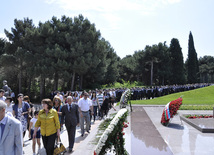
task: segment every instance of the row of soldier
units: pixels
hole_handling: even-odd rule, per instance
[[[199,88],[205,87],[211,85],[207,83],[202,83],[204,84],[196,84],[178,85],[160,86],[151,87],[133,88],[131,89],[132,93],[131,99],[134,100],[152,99],[156,97],[160,97],[162,96],[171,94],[180,92],[187,91]]]
[[[177,85],[170,85],[162,86],[144,87],[137,87],[131,88],[132,95],[131,96],[131,100],[138,100],[151,99],[175,93],[192,90],[195,89],[205,87],[211,85],[208,83],[197,83],[199,84],[195,84]],[[115,89],[105,89],[101,91],[105,92],[114,102],[119,102],[123,92],[127,89],[125,88],[117,88]],[[75,93],[74,91],[73,94],[77,94],[78,97],[80,97],[82,93],[82,91],[76,91]],[[66,96],[69,94],[69,90],[65,95],[63,92],[61,92],[62,96]],[[57,94],[53,92],[52,91],[51,97],[49,98],[51,98]],[[89,98],[91,95],[92,91],[89,91]],[[97,89],[95,91],[97,94],[99,90]],[[71,93],[72,95],[72,92],[70,92]]]

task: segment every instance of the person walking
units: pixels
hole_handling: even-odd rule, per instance
[[[93,117],[94,121],[94,123],[97,115],[97,109],[99,108],[100,110],[100,105],[98,104],[99,102],[97,97],[96,96],[96,92],[93,92],[92,95],[91,99],[92,101],[93,108],[94,112],[93,110],[94,116],[93,114],[94,118]]]
[[[101,108],[104,100],[104,97],[100,89],[97,96],[98,100],[98,104],[99,108],[98,109],[98,114],[100,120],[103,116],[102,117],[102,112]]]
[[[92,103],[90,99],[87,97],[89,96],[87,92],[86,92],[82,95],[84,95],[83,98],[81,98],[78,102],[80,117],[81,134],[82,138],[83,137],[85,132],[84,127],[84,120],[86,120],[86,130],[89,134],[90,132],[89,133],[90,123],[90,117],[89,110],[91,110],[91,114],[93,115],[93,108]]]
[[[28,114],[27,127],[27,128],[30,134],[29,124],[30,126],[30,121],[34,116],[35,109],[34,106],[30,101],[30,100],[29,96],[24,96],[23,99],[23,101],[28,103],[30,107],[29,113]],[[29,137],[29,140],[32,140],[32,137]]]
[[[11,117],[13,112],[13,107],[12,98],[9,96],[8,96],[5,101],[5,102],[7,105],[6,110],[7,114],[10,113]]]
[[[65,124],[68,134],[68,138],[69,144],[68,151],[70,154],[73,150],[73,147],[75,139],[76,127],[79,123],[79,116],[78,105],[73,102],[73,98],[70,96],[67,97],[67,102],[68,104],[63,106],[62,109],[61,121],[64,125]]]
[[[28,115],[30,111],[30,107],[28,103],[23,101],[23,94],[19,93],[21,94],[18,94],[17,99],[18,102],[15,102],[17,103],[13,105],[13,116],[21,122],[23,129],[22,127],[23,134],[23,138],[24,138],[27,128]],[[24,142],[23,145],[24,147]]]
[[[49,155],[53,155],[54,150],[54,146],[55,142],[57,136],[60,137],[60,125],[58,115],[56,110],[51,108],[53,107],[53,105],[52,101],[49,99],[43,99],[42,101],[42,105],[43,109],[39,111],[38,118],[37,122],[36,122],[34,131],[33,138],[36,138],[36,134],[39,127],[40,127],[42,138],[43,143],[44,147],[46,150],[46,154]]]
[[[6,104],[4,101],[0,100],[0,155],[22,155],[23,153],[23,149],[22,144],[23,146],[22,130],[22,126],[21,122],[13,117],[8,116],[6,113]]]
[[[53,100],[53,109],[55,109],[57,111],[59,119],[60,125],[62,128],[61,117],[62,111],[61,113],[62,108],[62,104],[61,99],[57,96],[55,96]],[[61,127],[60,130],[61,132]]]
[[[73,101],[76,105],[78,103],[79,97],[77,92],[74,92],[73,99]]]
[[[29,138],[32,138],[33,136],[35,125],[38,118],[38,111],[35,111],[34,113],[34,117],[30,120],[29,129]],[[36,143],[37,141],[38,147],[38,153],[39,153],[41,146],[40,139],[41,137],[40,128],[39,128],[36,134],[36,140],[34,137],[32,145],[33,155],[36,155],[35,151]]]

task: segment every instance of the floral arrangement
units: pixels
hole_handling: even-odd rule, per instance
[[[125,108],[126,106],[127,104],[128,106],[128,100],[129,102],[131,107],[131,104],[130,99],[132,94],[130,89],[127,89],[122,95],[120,101],[120,108]]]
[[[168,103],[165,107],[163,111],[161,120],[161,124],[165,126],[168,126],[170,119],[174,117],[175,114],[176,116],[177,112],[182,104],[182,99],[181,97]]]
[[[203,118],[213,118],[213,115],[186,115],[185,117],[190,119]]]
[[[104,155],[109,149],[110,151],[113,145],[115,154],[119,155],[124,154],[128,154],[124,147],[124,143],[125,144],[123,136],[125,133],[123,132],[124,128],[128,127],[128,124],[125,123],[128,113],[128,110],[126,109],[121,109],[115,116],[106,129],[99,140],[94,151],[94,155]]]

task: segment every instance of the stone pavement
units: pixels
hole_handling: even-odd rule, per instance
[[[75,142],[73,150],[75,150],[70,154],[80,154],[75,152],[81,152],[81,150],[87,154],[90,154],[86,152],[89,152],[93,150],[86,150],[85,143],[94,138],[96,134],[97,128],[101,122],[100,120],[96,120],[94,124],[93,122],[91,126],[91,131],[89,135],[86,131],[84,137],[81,137],[81,132],[80,127],[77,127],[75,139]],[[24,141],[25,146],[24,149],[23,149],[26,155],[31,155],[33,154],[32,147],[32,140],[28,140],[28,131],[27,131],[25,136]],[[61,131],[61,137],[60,137],[63,144],[67,149],[68,146],[68,140],[67,131],[64,125],[64,130]],[[43,148],[42,139],[41,140],[41,148]],[[66,151],[65,155],[70,153],[68,153]],[[37,152],[37,147],[36,149],[36,154]],[[43,155],[45,154],[40,154]],[[84,146],[81,146],[82,145]],[[82,148],[84,149],[81,149]]]
[[[163,126],[160,122],[164,106],[141,106],[133,105],[133,111],[128,117],[129,127],[125,129],[125,147],[129,154],[132,155],[152,154],[153,155],[167,154],[182,155],[210,155],[214,154],[213,144],[214,144],[214,133],[202,133],[185,122],[180,120],[179,115],[176,115],[171,121],[168,127]],[[102,121],[97,120],[91,127],[91,132],[83,137],[81,137],[80,129],[77,127],[75,142],[74,147],[74,151],[70,154],[79,155],[92,155],[95,148],[95,144],[93,142],[96,136],[97,128]],[[180,110],[178,114],[212,114],[212,111],[198,111]],[[33,153],[32,152],[31,145],[32,141],[28,141],[27,133],[25,137],[25,142],[26,146],[24,148],[25,154],[29,155]],[[61,135],[62,141],[66,148],[68,145],[67,131],[65,129]],[[116,113],[112,109],[109,113]],[[107,155],[111,155],[114,153],[108,152]],[[120,107],[116,107],[118,112],[119,108]]]
[[[160,122],[162,113],[164,107],[153,107],[145,106],[144,108],[151,120],[154,125],[159,132],[162,137],[171,150],[174,155],[213,155],[214,153],[213,145],[214,143],[214,134],[212,133],[203,133],[199,131],[185,122],[180,120],[180,119],[179,115],[176,115],[171,121],[168,127],[163,126]],[[178,114],[182,115],[183,114],[211,114],[214,113],[210,110],[203,111],[201,110],[180,110],[179,109]]]
[[[77,155],[89,155],[93,154],[94,150],[96,146],[94,143],[99,125],[103,120],[96,120],[94,124],[92,120],[91,128],[90,133],[89,135],[86,131],[84,137],[81,137],[81,131],[80,127],[77,127],[73,152],[71,153],[69,154]],[[33,154],[32,147],[32,140],[28,140],[28,130],[24,138],[24,142],[25,146],[24,149],[23,149],[26,155],[31,155]],[[61,131],[61,137],[60,137],[63,144],[67,149],[68,145],[68,140],[67,131],[64,125],[64,129],[65,130]],[[110,113],[108,114],[115,113],[117,112],[112,109],[108,112]],[[41,140],[41,148],[43,148],[42,139]],[[69,153],[66,152],[65,155],[68,155]],[[36,149],[36,154],[37,152],[37,147]],[[116,108],[119,110],[119,107]],[[46,154],[42,154],[40,155],[44,155]]]

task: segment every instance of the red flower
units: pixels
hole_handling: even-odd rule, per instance
[[[122,134],[125,135],[124,131]]]
[[[123,126],[126,128],[129,126],[126,124]]]
[[[94,155],[96,155],[96,152],[94,150]]]

